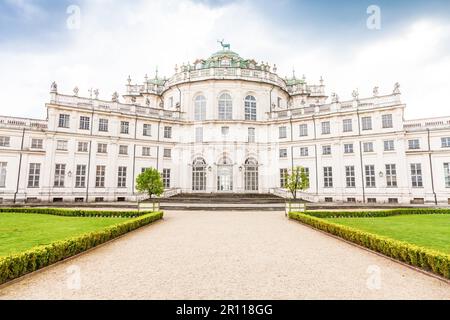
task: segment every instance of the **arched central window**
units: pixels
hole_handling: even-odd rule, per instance
[[[203,95],[199,96],[195,99],[195,104],[194,117],[196,121],[202,121],[206,119],[206,99]]]
[[[247,96],[245,99],[245,120],[257,121],[256,120],[256,98],[253,96]]]
[[[193,163],[192,176],[192,190],[195,191],[206,191],[206,164],[205,160],[201,158],[197,158]]]
[[[248,191],[258,191],[259,187],[258,168],[258,162],[254,159],[247,159],[245,163],[245,171],[244,175],[245,185],[245,190]]]
[[[219,98],[219,120],[232,120],[232,100],[231,96],[227,93],[223,93]]]

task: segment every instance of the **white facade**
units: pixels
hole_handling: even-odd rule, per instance
[[[308,168],[311,188],[300,196],[309,201],[400,203],[418,202],[447,204],[450,200],[450,118],[427,119],[412,121],[404,121],[404,109],[398,84],[390,95],[379,95],[376,87],[372,98],[360,98],[356,91],[352,101],[340,101],[336,93],[328,100],[322,79],[317,86],[308,84],[305,79],[283,79],[276,74],[277,68],[243,59],[227,48],[204,60],[198,60],[192,65],[179,67],[170,79],[146,79],[142,85],[134,85],[129,78],[123,103],[115,93],[111,102],[99,100],[95,91],[89,98],[79,97],[77,88],[72,96],[58,93],[56,84],[52,85],[50,101],[47,105],[47,120],[37,120],[0,117],[0,198],[2,202],[107,201],[135,200],[140,196],[134,191],[136,177],[144,168],[155,167],[162,173],[168,192],[200,192],[273,193],[287,195],[282,188],[282,172],[296,166]]]

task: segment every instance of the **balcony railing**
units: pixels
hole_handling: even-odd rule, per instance
[[[47,129],[48,128],[47,121],[45,120],[30,119],[24,118],[14,117],[0,116],[0,127],[13,128],[27,128],[39,130]]]

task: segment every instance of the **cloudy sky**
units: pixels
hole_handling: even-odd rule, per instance
[[[77,0],[0,0],[0,115],[45,118],[45,104],[49,99],[50,84],[56,80],[60,92],[70,93],[78,85],[81,94],[88,95],[89,88],[98,88],[102,99],[110,99],[113,91],[123,92],[128,74],[135,81],[141,82],[146,74],[153,76],[157,66],[161,76],[172,76],[175,66],[208,56],[219,49],[216,39],[225,39],[242,57],[277,64],[280,76],[291,75],[294,68],[298,78],[304,74],[309,82],[317,82],[323,75],[328,92],[337,92],[342,99],[350,99],[352,90],[358,88],[362,96],[371,95],[374,86],[379,86],[381,93],[390,93],[395,82],[400,82],[404,101],[407,105],[406,118],[450,116],[448,97],[450,90],[450,0],[409,1],[375,0],[306,1],[298,0],[250,0],[238,1],[216,0]],[[372,4],[380,7],[380,29],[368,28],[367,20],[373,21],[367,11]]]

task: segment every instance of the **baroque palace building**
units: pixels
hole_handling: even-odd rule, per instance
[[[134,201],[142,198],[135,190],[135,178],[141,171],[153,166],[161,172],[168,197],[177,193],[271,193],[283,196],[289,195],[283,188],[284,173],[296,166],[305,167],[310,178],[310,189],[300,194],[303,199],[314,202],[411,203],[450,204],[450,117],[405,121],[399,85],[395,85],[393,92],[382,96],[375,87],[372,97],[361,98],[355,90],[351,101],[341,101],[335,93],[328,98],[322,78],[317,84],[309,84],[305,78],[279,78],[276,66],[241,58],[226,45],[206,60],[200,59],[191,64],[175,68],[175,75],[167,79],[145,77],[143,84],[133,84],[129,77],[124,96],[114,93],[111,102],[98,99],[98,90],[91,91],[90,97],[80,97],[78,87],[69,95],[59,93],[56,83],[52,83],[50,102],[46,104],[47,120],[0,117],[0,202],[71,202]]]

